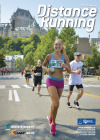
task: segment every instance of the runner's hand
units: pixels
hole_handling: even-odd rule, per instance
[[[81,69],[77,70],[76,71],[76,72],[74,73],[79,74],[81,73]]]
[[[50,68],[46,68],[48,69],[46,70],[48,74],[49,74],[53,72]]]
[[[66,70],[66,64],[65,63],[61,63],[61,67],[65,68]]]

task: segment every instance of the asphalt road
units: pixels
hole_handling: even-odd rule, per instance
[[[87,140],[91,139],[92,140],[99,140],[100,138],[100,84],[100,80],[98,81],[93,79],[87,78],[83,79],[84,90],[84,94],[82,98],[81,98],[79,102],[80,106],[80,110],[77,110],[74,105],[73,102],[76,97],[78,93],[76,87],[71,97],[70,101],[73,108],[69,109],[66,105],[66,96],[68,92],[68,84],[69,83],[65,82],[65,87],[62,96],[60,100],[60,106],[58,112],[58,114],[56,120],[56,126],[57,134],[54,136],[51,135],[49,131],[50,131],[50,126],[49,128],[48,122],[46,118],[49,113],[51,104],[51,100],[46,88],[45,82],[46,80],[46,76],[44,79],[43,86],[41,90],[41,96],[37,96],[37,87],[34,92],[33,94],[32,89],[32,87],[33,81],[31,77],[30,82],[31,87],[27,87],[25,82],[25,78],[19,74],[12,74],[8,75],[0,76],[0,140],[83,140],[83,139]],[[97,124],[93,125],[78,125],[78,119],[80,118],[86,119],[88,118],[90,119],[95,118]],[[82,133],[84,130],[84,134]]]

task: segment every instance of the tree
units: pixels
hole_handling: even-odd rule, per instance
[[[50,53],[54,51],[53,47],[54,43],[55,40],[58,35],[58,30],[56,28],[52,28],[48,30],[47,34],[45,34],[45,35],[40,37],[41,41],[41,43],[39,43],[36,50],[34,54],[34,59],[35,65],[39,59],[40,59],[43,63],[44,59],[48,53]]]
[[[87,56],[84,62],[87,67],[87,68],[92,67],[92,57],[91,56]]]
[[[24,64],[23,60],[19,57],[19,58],[15,60],[15,62],[17,70],[23,70],[24,68]]]
[[[31,51],[32,52],[36,51],[35,50],[34,46],[30,44],[29,44],[25,46],[24,49],[23,53],[26,54]]]
[[[37,44],[41,42],[41,41],[38,35],[36,34],[32,34],[29,39],[30,39],[31,43],[32,41],[35,48],[36,49],[37,48]]]
[[[69,27],[64,27],[61,31],[59,35],[58,34],[58,38],[59,38],[63,41],[64,45],[66,48],[66,53],[69,57],[70,61],[74,59],[74,52],[76,51],[77,47],[76,41],[77,41],[78,36],[76,36],[75,30],[73,28]]]
[[[0,53],[0,68],[4,67],[5,65],[6,67],[5,61],[4,63],[5,57],[4,55],[1,51]]]
[[[92,55],[90,57],[88,56],[85,61],[85,65],[88,67],[94,67],[95,69],[99,69],[100,61],[100,54],[97,50],[97,46],[94,46],[92,43],[91,47],[92,45]]]
[[[11,51],[13,52],[9,52],[8,55],[16,55],[21,54],[20,51]]]
[[[31,51],[27,53],[24,59],[24,63],[25,67],[27,64],[32,65],[34,65],[33,54],[33,52]]]

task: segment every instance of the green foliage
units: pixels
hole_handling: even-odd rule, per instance
[[[31,43],[32,41],[35,48],[36,49],[37,48],[37,44],[41,42],[41,41],[38,35],[34,34],[32,34],[29,39],[30,39]]]
[[[53,48],[54,42],[55,40],[58,35],[58,30],[54,28],[52,28],[48,30],[47,34],[46,34],[39,39],[41,39],[41,43],[39,43],[34,55],[34,59],[35,63],[36,64],[39,59],[43,62],[47,54],[51,53],[55,50]]]
[[[23,53],[26,54],[31,51],[34,52],[35,50],[34,46],[30,44],[29,44],[25,46],[24,49]]]
[[[77,47],[76,43],[78,36],[76,36],[75,30],[73,28],[69,27],[68,28],[64,27],[61,31],[58,37],[58,38],[62,39],[63,42],[65,47],[66,47],[66,53],[69,57],[70,61],[74,59],[74,52],[75,52]]]
[[[59,31],[55,28],[48,29],[48,33],[40,37],[37,35],[36,34],[32,34],[29,38],[25,38],[19,37],[14,39],[7,37],[0,37],[0,48],[1,52],[5,54],[10,55],[15,54],[13,55],[20,54],[24,54],[25,58],[24,59],[24,63],[25,65],[30,64],[30,66],[36,65],[38,60],[40,59],[43,62],[47,54],[54,52],[54,50],[53,48],[55,39],[58,38],[62,39],[65,47],[66,47],[66,53],[69,57],[71,61],[72,60],[74,59],[73,55],[76,50],[76,42],[78,35],[77,37],[73,28],[67,27],[69,28],[63,28],[60,33],[57,32]]]
[[[24,68],[24,63],[22,59],[20,58],[18,58],[18,60],[17,58],[15,62],[17,70],[23,70]]]
[[[84,64],[88,67],[86,68],[92,67],[92,57],[91,56],[87,56],[84,62],[86,63]]]
[[[3,66],[7,66],[6,65],[4,61],[5,58],[3,53],[1,51],[0,53],[0,68],[5,67]]]
[[[10,55],[16,55],[21,54],[20,51],[13,51],[6,54]]]
[[[27,53],[25,58],[24,59],[24,64],[26,67],[27,64],[32,65],[34,64],[33,56],[33,52],[31,51]]]
[[[97,50],[97,46],[93,46],[93,43],[92,46],[92,55],[90,57],[88,56],[85,61],[85,65],[89,68],[90,67],[95,67],[93,68],[98,69],[100,64],[100,54]]]

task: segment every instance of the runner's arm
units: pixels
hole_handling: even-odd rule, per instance
[[[34,72],[36,69],[35,65],[33,68],[33,75],[36,75],[36,73]]]
[[[50,60],[52,54],[48,54],[45,59],[42,65],[42,69],[48,73],[52,73],[52,71],[50,70],[51,69],[46,67]]]
[[[26,72],[26,67],[24,70],[24,75]]]

